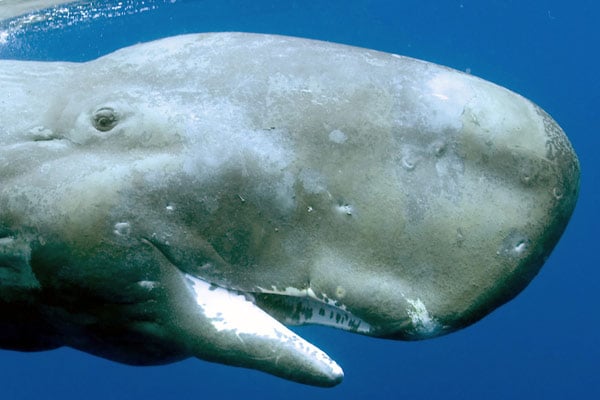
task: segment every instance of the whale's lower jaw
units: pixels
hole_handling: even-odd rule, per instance
[[[183,275],[195,303],[196,318],[183,318],[188,322],[184,326],[190,330],[189,335],[193,353],[199,357],[223,363],[258,369],[288,379],[307,384],[318,386],[334,386],[343,380],[343,372],[339,365],[321,350],[294,333],[257,306],[242,293],[215,286],[188,274]],[[211,349],[195,348],[194,343],[208,341],[212,344]]]

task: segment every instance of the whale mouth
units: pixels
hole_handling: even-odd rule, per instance
[[[307,313],[297,313],[298,318],[283,318],[285,314],[293,301],[282,299],[282,294],[258,293],[236,289],[213,283],[185,270],[179,265],[187,265],[183,254],[154,237],[141,239],[159,253],[169,266],[169,273],[176,283],[170,289],[170,310],[175,326],[174,339],[188,351],[190,356],[226,364],[256,369],[297,382],[316,386],[329,387],[339,384],[344,376],[342,368],[324,352],[286,327],[283,323],[318,323],[300,316]],[[300,296],[300,301],[308,301]],[[297,311],[304,308],[296,306]],[[212,343],[209,348],[205,343]]]
[[[207,278],[196,272],[198,268],[185,268],[190,262],[188,255],[182,254],[186,251],[177,250],[169,244],[162,241],[155,235],[141,239],[150,245],[164,257],[170,264],[189,278],[193,278],[209,286],[210,291],[226,291],[232,296],[243,296],[245,300],[285,325],[306,325],[310,324],[326,326],[357,333],[366,334],[372,333],[373,329],[371,325],[348,310],[346,306],[340,302],[332,299],[323,293],[317,294],[308,284],[305,288],[287,287],[283,289],[275,286],[266,286],[240,287],[236,285],[228,285],[221,280],[217,281]],[[226,262],[208,242],[202,241],[202,252],[208,254],[210,261],[206,263],[209,265],[226,264]],[[224,298],[220,299],[224,305],[228,302]],[[197,241],[202,240],[196,237]]]

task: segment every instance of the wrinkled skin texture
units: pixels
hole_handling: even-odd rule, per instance
[[[0,346],[20,350],[43,350],[65,345],[129,364],[163,364],[190,356],[257,369],[307,384],[330,386],[342,380],[342,371],[330,358],[280,324],[317,323],[376,337],[413,340],[446,334],[472,324],[519,293],[536,274],[561,235],[575,206],[579,183],[579,163],[564,133],[546,113],[519,95],[478,78],[426,62],[347,46],[279,36],[226,33],[182,36],[130,47],[84,64],[0,61],[0,77],[5,95],[0,104]]]

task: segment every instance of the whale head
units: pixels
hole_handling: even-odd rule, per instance
[[[68,346],[128,364],[162,364],[193,356],[212,361],[258,369],[303,383],[330,387],[342,380],[342,369],[324,353],[283,325],[321,324],[371,336],[409,340],[439,336],[469,326],[519,293],[535,276],[560,237],[575,206],[579,184],[579,163],[563,131],[544,111],[521,96],[473,76],[414,59],[336,44],[277,36],[231,33],[178,36],[127,48],[87,63],[53,63],[0,61],[0,77],[5,95],[0,104],[0,341],[3,348],[38,350]]]

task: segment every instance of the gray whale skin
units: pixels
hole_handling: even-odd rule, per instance
[[[321,324],[375,337],[414,340],[438,336],[469,326],[519,293],[534,277],[562,234],[575,205],[579,184],[579,163],[564,132],[544,111],[515,93],[467,74],[419,60],[341,45],[289,37],[239,33],[183,35],[127,48],[86,63],[0,61],[0,296],[0,347],[32,352],[66,346],[131,365],[165,364],[192,356],[215,362],[256,369],[309,385],[332,386],[342,381],[343,370],[323,352],[288,329],[284,325]]]

